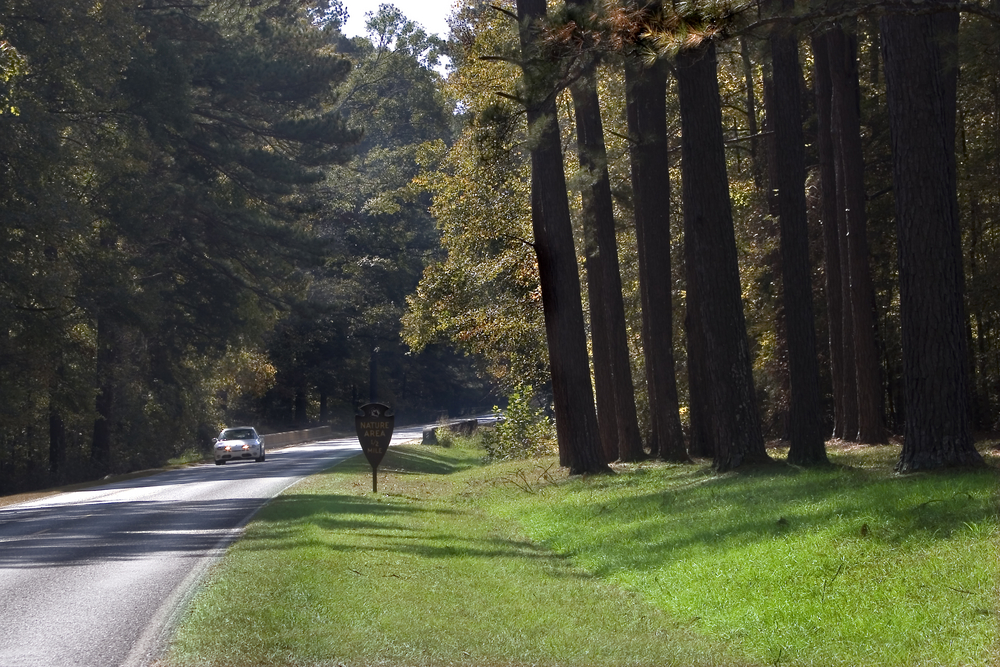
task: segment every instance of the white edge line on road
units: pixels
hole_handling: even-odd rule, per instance
[[[197,585],[202,579],[211,565],[218,561],[228,548],[239,536],[255,515],[275,498],[305,479],[340,464],[353,455],[337,461],[331,465],[294,480],[279,490],[270,498],[252,511],[235,527],[229,530],[227,535],[221,538],[175,588],[158,609],[134,645],[125,660],[121,663],[121,667],[146,667],[160,658],[181,617],[197,590]],[[362,454],[360,447],[355,455]]]

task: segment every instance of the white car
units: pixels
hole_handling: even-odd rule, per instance
[[[227,461],[248,460],[252,459],[257,462],[265,461],[266,452],[263,440],[253,427],[244,426],[224,429],[214,441],[214,453],[216,465],[224,465]]]

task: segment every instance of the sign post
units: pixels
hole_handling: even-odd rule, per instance
[[[359,413],[355,418],[357,435],[364,453],[372,467],[373,481],[373,493],[377,491],[377,469],[389,446],[394,426],[394,417],[389,406],[378,403],[369,403],[359,408]]]

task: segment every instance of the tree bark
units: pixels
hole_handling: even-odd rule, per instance
[[[546,14],[545,0],[517,0],[517,12],[526,92],[528,133],[530,138],[532,223],[549,352],[556,426],[562,464],[570,469],[571,474],[608,472],[600,445],[585,335],[579,277],[568,202],[552,77],[552,63],[538,54],[536,21]]]
[[[847,204],[846,184],[843,178],[836,178],[837,196],[837,226],[840,233],[838,237],[841,282],[842,326],[843,392],[842,402],[844,408],[842,424],[842,440],[855,441],[858,431],[857,366],[856,367],[854,312],[852,307],[851,282],[846,212]],[[844,171],[843,156],[836,148],[836,141],[834,141],[834,158],[836,173],[841,175]]]
[[[686,304],[685,331],[687,348],[687,359],[690,433],[688,451],[691,456],[701,458],[715,458],[716,454],[715,443],[711,434],[711,419],[712,409],[710,404],[707,354],[708,354],[701,314],[701,300],[697,272],[693,269],[699,260],[695,244],[687,240],[688,233],[685,229],[684,254],[685,258]]]
[[[49,471],[56,479],[63,472],[66,456],[66,430],[62,414],[52,397],[49,399]]]
[[[329,410],[329,394],[326,388],[321,388],[319,401],[320,405],[319,410],[319,420],[321,425],[327,425],[330,419]]]
[[[294,403],[294,423],[296,428],[305,428],[308,422],[307,411],[307,393],[305,388],[301,387],[295,390]]]
[[[771,400],[774,407],[771,419],[771,429],[777,427],[779,439],[790,439],[790,380],[788,363],[788,335],[786,318],[786,308],[782,275],[781,242],[781,210],[779,197],[781,177],[778,162],[778,143],[775,130],[776,118],[780,113],[777,109],[784,101],[779,102],[772,73],[766,70],[763,79],[763,98],[765,110],[765,137],[763,143],[767,157],[765,164],[768,187],[766,193],[769,217],[763,221],[762,235],[776,240],[773,249],[766,252],[761,259],[769,265],[771,281],[774,286],[774,323],[775,341],[767,369],[774,385]]]
[[[379,348],[373,340],[370,353],[369,368],[369,402],[377,402],[379,399],[378,372],[378,356]]]
[[[631,180],[633,191],[646,376],[652,431],[650,447],[651,453],[666,461],[688,461],[680,420],[673,343],[672,269],[671,260],[669,159],[666,111],[666,70],[661,62],[645,69],[636,59],[627,59],[625,68],[627,121],[630,141]]]
[[[576,124],[579,162],[587,180],[582,193],[584,226],[587,236],[592,236],[594,243],[588,245],[588,280],[598,279],[598,283],[589,290],[591,295],[599,294],[601,300],[597,305],[601,312],[596,322],[603,326],[604,351],[602,363],[607,365],[608,387],[597,386],[599,398],[602,389],[611,393],[616,431],[614,435],[617,446],[616,459],[629,462],[645,459],[638,423],[629,353],[613,206],[596,77],[596,62],[592,62],[571,88]],[[598,363],[596,339],[594,349],[595,376]],[[592,300],[592,327],[595,327],[594,305]],[[596,270],[590,271],[591,261],[596,263]],[[586,3],[571,2],[580,6]]]
[[[96,325],[97,333],[96,372],[98,387],[95,405],[96,417],[94,422],[90,456],[92,466],[98,474],[108,472],[111,467],[112,433],[111,432],[115,399],[115,379],[114,367],[117,356],[117,343],[115,329],[108,316],[101,314]]]
[[[753,68],[746,36],[741,35],[739,39],[741,58],[745,83],[746,93],[747,115],[752,171],[756,188],[759,190],[764,187],[764,175],[765,171],[762,167],[759,147],[760,141],[757,117],[757,102],[753,76]]]
[[[844,384],[843,301],[837,203],[836,169],[831,128],[831,89],[827,33],[822,33],[811,38],[814,57],[814,84],[816,96],[817,130],[817,147],[819,160],[824,251],[824,272],[827,313],[829,352],[834,418],[832,437],[842,439],[844,432]]]
[[[795,465],[813,465],[827,462],[822,428],[819,383],[806,210],[804,137],[802,125],[800,84],[801,74],[798,58],[798,46],[795,34],[780,28],[770,37],[775,94],[783,101],[773,108],[776,150],[777,193],[781,236],[781,265],[788,354],[790,398],[789,433],[790,446],[788,460]],[[788,2],[782,2],[783,9],[789,9]]]
[[[845,433],[845,438],[865,443],[876,444],[887,442],[882,411],[880,367],[876,336],[875,299],[870,269],[867,236],[866,195],[864,180],[864,159],[861,141],[860,100],[856,47],[856,41],[837,26],[828,33],[828,39],[832,100],[831,112],[834,149],[840,157],[837,163],[840,167],[837,176],[843,182],[845,231],[848,252],[850,308],[852,314],[857,411],[857,433]]]
[[[592,225],[584,223],[585,242],[584,253],[590,316],[591,356],[593,363],[593,374],[599,437],[605,461],[612,462],[618,459],[618,421],[614,393],[614,379],[612,370],[610,345],[608,339],[606,311],[603,291],[604,287],[603,272],[600,255],[596,249],[597,243]],[[587,205],[587,195],[583,195],[585,208]]]
[[[756,401],[741,293],[735,235],[728,186],[714,43],[708,42],[679,53],[676,64],[682,127],[682,174],[685,244],[691,244],[693,263],[686,268],[698,292],[697,315],[705,340],[706,392],[711,412],[710,434],[715,450],[714,467],[721,472],[745,465],[771,461],[764,447]]]
[[[709,389],[708,348],[702,314],[702,290],[698,283],[698,273],[695,269],[700,259],[696,244],[689,237],[687,218],[684,218],[685,296],[686,313],[684,322],[686,335],[690,431],[688,452],[691,456],[701,458],[717,458],[716,443],[711,432],[712,407]],[[687,210],[684,203],[681,210]]]
[[[901,323],[906,411],[904,443],[897,469],[904,472],[953,466],[982,465],[982,459],[974,447],[970,424],[963,294],[964,284],[956,186],[955,125],[957,61],[951,59],[958,27],[956,12],[922,16],[886,15],[880,20],[893,157],[893,177],[897,225]]]

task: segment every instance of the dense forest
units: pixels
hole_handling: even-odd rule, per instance
[[[448,145],[455,130],[454,102],[441,90],[441,74],[434,69],[443,45],[389,7],[370,18],[368,37],[348,39],[339,30],[346,13],[340,3],[225,0],[196,3],[72,0],[5,0],[0,7],[0,248],[0,493],[154,466],[187,450],[207,447],[223,425],[249,422],[270,431],[321,424],[353,424],[354,407],[376,393],[414,422],[478,404],[492,406],[491,383],[477,377],[472,359],[438,344],[412,355],[400,339],[400,315],[438,241],[428,193],[410,186],[427,146]]]
[[[368,37],[344,37],[345,7],[336,0],[208,0],[197,5],[159,0],[1,0],[0,5],[0,248],[0,494],[138,469],[206,445],[221,425],[247,421],[271,430],[347,422],[358,404],[377,397],[409,420],[429,419],[532,394],[554,415],[561,462],[575,472],[600,472],[615,460],[712,458],[720,471],[771,460],[765,442],[784,440],[793,464],[823,464],[828,438],[863,443],[901,440],[900,471],[980,463],[974,434],[1000,426],[998,219],[1000,212],[1000,47],[994,6],[965,3],[695,3],[471,0],[456,2],[447,41],[431,36],[388,4],[368,19]]]

